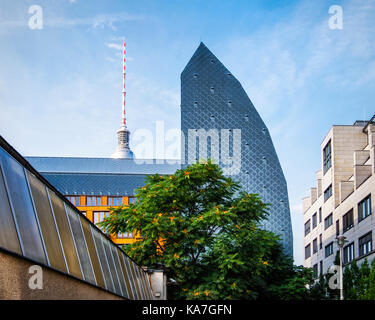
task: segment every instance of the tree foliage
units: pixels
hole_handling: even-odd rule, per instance
[[[129,256],[140,264],[153,268],[164,268],[170,281],[168,292],[168,299],[306,299],[310,297],[305,285],[312,284],[312,271],[294,266],[291,259],[284,254],[278,238],[274,233],[261,229],[259,222],[267,218],[268,205],[262,202],[258,195],[244,193],[237,182],[225,176],[217,165],[208,161],[192,165],[169,176],[152,175],[148,177],[144,186],[136,190],[136,203],[112,209],[112,214],[102,222],[102,226],[110,233],[141,231],[142,240],[124,248]]]
[[[375,300],[375,258],[372,261],[370,266],[366,258],[359,267],[354,259],[351,264],[346,267],[344,273],[344,295],[345,299],[350,300]]]
[[[343,281],[344,297],[345,300],[375,300],[375,258],[372,261],[370,266],[366,257],[359,267],[354,259],[350,264],[349,264],[344,267]],[[330,279],[335,273],[328,273],[323,276],[321,273],[318,281],[315,281],[313,285],[310,288],[310,294],[312,298],[334,300],[338,300],[340,296],[340,292],[339,289],[332,289],[329,285]],[[339,257],[337,254],[336,256],[334,264],[339,266]]]

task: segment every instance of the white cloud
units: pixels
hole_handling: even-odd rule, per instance
[[[108,43],[105,45],[109,48],[117,50],[122,51],[123,47],[121,44],[117,43]]]
[[[136,15],[125,12],[116,13],[108,14],[102,14],[96,15],[92,17],[72,18],[68,18],[63,16],[54,15],[53,11],[49,16],[45,15],[43,18],[43,27],[60,28],[68,28],[80,26],[89,26],[93,28],[101,28],[108,27],[115,31],[116,29],[115,23],[131,21],[137,21],[145,19],[142,15]],[[18,20],[8,20],[4,19],[0,21],[0,27],[9,28],[28,27],[28,17]]]

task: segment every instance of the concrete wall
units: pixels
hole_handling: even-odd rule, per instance
[[[68,299],[75,300],[122,300],[124,299],[106,291],[70,277],[58,272],[42,266],[43,282],[43,289],[29,289],[29,280],[35,273],[29,273],[29,269],[34,263],[21,257],[2,251],[0,251],[0,300],[64,300]]]

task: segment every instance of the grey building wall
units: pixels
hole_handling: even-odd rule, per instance
[[[181,74],[181,128],[183,133],[181,161],[186,164],[194,162],[205,157],[204,149],[199,150],[199,142],[194,138],[189,141],[189,128],[191,136],[201,133],[200,129],[205,129],[208,134],[207,156],[216,160],[223,169],[225,174],[231,175],[233,179],[239,181],[246,192],[260,194],[264,202],[271,203],[269,219],[263,222],[263,227],[281,235],[286,254],[293,255],[293,239],[289,205],[286,180],[284,176],[268,130],[240,83],[212,53],[202,42]],[[231,158],[232,164],[224,162]],[[230,129],[225,131],[221,129]]]

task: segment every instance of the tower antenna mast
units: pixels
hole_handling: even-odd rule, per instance
[[[126,128],[126,81],[125,83],[126,77],[126,43],[124,40],[123,47],[123,69],[122,96],[122,126],[125,126]]]
[[[130,159],[134,158],[134,153],[130,150],[129,143],[130,132],[127,128],[126,123],[126,81],[125,83],[126,77],[126,43],[124,40],[123,47],[123,65],[122,70],[123,74],[122,81],[122,119],[120,128],[117,132],[118,138],[118,144],[115,152],[110,156],[113,158],[123,158]]]

